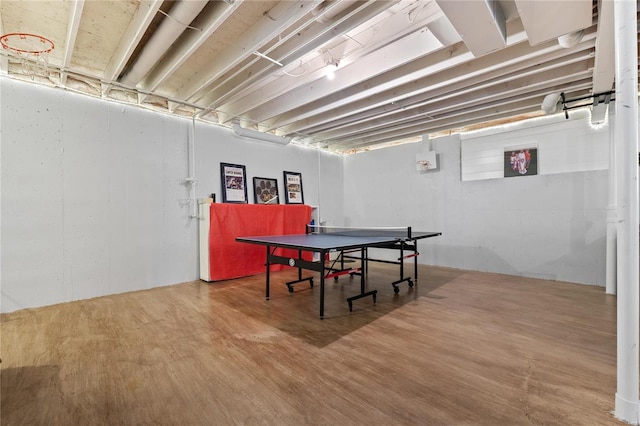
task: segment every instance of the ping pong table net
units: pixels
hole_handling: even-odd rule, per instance
[[[380,237],[403,238],[411,238],[411,227],[371,227],[365,228],[347,227],[343,227],[320,225],[307,225],[306,230],[306,234],[330,234],[344,236],[367,237]]]

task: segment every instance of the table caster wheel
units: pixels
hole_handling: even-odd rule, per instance
[[[313,289],[314,285],[313,280],[310,280],[310,287],[312,287]]]
[[[413,281],[408,281],[408,285],[409,287],[413,287],[414,285]]]
[[[291,293],[293,293],[294,290],[292,286],[288,285],[290,286],[286,286],[288,287],[288,291]]]
[[[400,290],[399,289],[397,286],[394,286],[394,293],[397,294],[398,294]]]

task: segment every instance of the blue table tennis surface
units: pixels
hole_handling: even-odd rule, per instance
[[[388,244],[403,241],[420,239],[440,235],[440,232],[412,232],[410,239],[406,234],[388,232],[387,235],[377,235],[373,236],[361,235],[343,235],[327,233],[325,234],[301,234],[237,237],[236,241],[265,245],[313,251],[318,250],[345,249],[365,247]]]
[[[286,283],[290,292],[294,292],[292,285],[308,281],[313,288],[313,276],[302,278],[302,269],[309,269],[320,273],[320,319],[324,318],[325,271],[338,271],[333,274],[352,274],[352,269],[345,269],[342,264],[339,269],[335,270],[333,266],[326,268],[324,262],[308,261],[303,258],[302,251],[312,251],[325,256],[330,250],[345,251],[359,249],[363,251],[360,260],[361,266],[357,272],[360,276],[360,293],[347,298],[350,312],[354,300],[370,296],[376,301],[377,289],[366,291],[365,286],[366,265],[368,261],[384,261],[367,258],[366,251],[369,247],[375,247],[400,250],[401,255],[397,262],[387,262],[400,264],[400,279],[392,283],[395,293],[399,292],[397,285],[402,282],[407,282],[410,287],[414,285],[411,277],[404,277],[403,258],[403,250],[413,251],[415,280],[417,277],[417,240],[441,235],[441,232],[414,232],[409,228],[401,231],[383,230],[367,230],[349,231],[348,235],[341,233],[317,233],[236,237],[236,241],[267,246],[266,261],[266,277],[265,296],[268,301],[270,293],[270,264],[280,264],[298,267],[298,279]],[[276,248],[286,248],[298,250],[300,255],[297,259],[282,256],[275,253]],[[343,253],[340,258],[344,259]]]

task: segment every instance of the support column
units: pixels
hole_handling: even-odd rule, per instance
[[[618,236],[617,333],[617,390],[615,398],[615,417],[632,424],[638,424],[639,396],[639,334],[640,330],[639,303],[639,262],[638,150],[637,25],[636,18],[637,8],[636,1],[614,1],[616,86],[616,129],[615,129],[618,195]]]

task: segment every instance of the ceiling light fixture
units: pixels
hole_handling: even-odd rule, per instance
[[[292,137],[287,137],[279,136],[274,134],[257,131],[249,129],[242,127],[238,123],[234,123],[232,127],[233,132],[238,136],[250,138],[255,139],[262,141],[284,145],[289,144],[291,141]]]
[[[327,64],[327,68],[328,70],[326,76],[329,80],[333,80],[335,77],[335,73],[338,68],[339,64],[339,60],[332,60]]]
[[[560,93],[553,93],[545,96],[545,97],[541,105],[542,110],[547,114],[550,114],[558,112],[559,101],[561,96]]]

